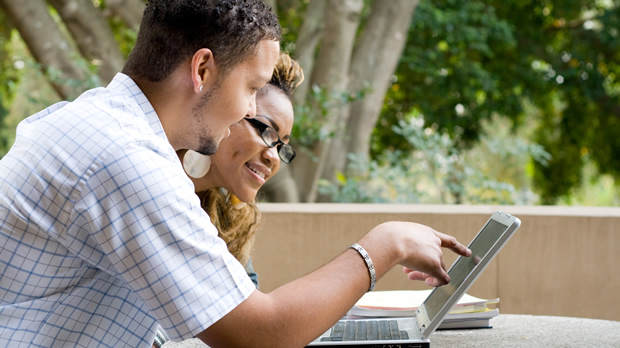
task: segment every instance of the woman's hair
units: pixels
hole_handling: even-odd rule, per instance
[[[205,191],[197,193],[201,201],[202,207],[210,216],[213,223],[217,228],[220,236],[227,244],[229,251],[245,266],[249,260],[256,233],[260,224],[260,212],[254,202],[249,202],[241,208],[234,208],[234,201],[236,197],[218,188],[212,188]],[[304,79],[303,71],[297,62],[291,59],[288,54],[282,52],[275,67],[271,81],[264,87],[275,88],[283,92],[291,100],[293,91]],[[258,93],[265,93],[263,88]]]
[[[136,43],[123,68],[123,73],[155,82],[163,81],[180,63],[189,58],[199,49],[206,48],[211,50],[219,68],[225,76],[234,66],[252,56],[256,51],[261,40],[270,40],[281,41],[281,28],[275,15],[261,0],[149,0],[144,12]]]
[[[257,93],[257,99],[268,92],[270,88],[274,87],[284,93],[292,103],[292,95],[296,87],[302,83],[304,79],[303,71],[298,63],[285,53],[281,53],[276,65],[271,79],[267,85]]]
[[[244,265],[246,265],[250,257],[255,235],[259,226],[260,218],[260,213],[254,202],[249,202],[241,208],[235,208],[230,194],[217,188],[212,188],[197,193],[200,199],[202,207],[209,215],[213,224],[217,228],[219,235],[226,243],[229,251]]]

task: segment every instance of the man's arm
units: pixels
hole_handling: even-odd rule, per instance
[[[246,300],[217,322],[196,336],[212,347],[302,347],[327,330],[344,315],[369,288],[370,280],[368,269],[363,259],[357,251],[349,249],[328,264],[305,276],[289,283],[267,294],[256,291]],[[446,284],[449,280],[443,258],[442,246],[448,248],[460,255],[468,256],[471,252],[452,237],[435,231],[426,226],[407,222],[388,222],[375,227],[358,242],[367,250],[375,266],[377,278],[381,277],[395,265],[400,264],[415,271],[414,279],[424,279],[429,285],[436,286]]]

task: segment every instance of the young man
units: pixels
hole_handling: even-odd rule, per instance
[[[375,227],[357,243],[367,251],[349,249],[328,265],[267,295],[256,290],[242,266],[231,256],[201,206],[175,152],[180,149],[192,149],[207,155],[215,152],[220,141],[229,134],[229,127],[246,116],[255,117],[255,92],[269,81],[279,53],[280,28],[274,15],[258,0],[149,0],[135,47],[123,71],[107,87],[90,90],[71,103],[61,102],[28,118],[19,124],[15,144],[0,164],[0,347],[94,347],[151,347],[158,325],[175,341],[197,336],[213,347],[303,346],[339,319],[374,282],[374,275],[380,277],[397,263],[406,266],[410,279],[425,279],[430,286],[448,283],[441,246],[465,255],[470,252],[453,238],[418,224],[391,222]],[[361,256],[369,253],[368,264]]]

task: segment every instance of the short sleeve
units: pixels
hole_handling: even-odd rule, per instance
[[[94,266],[125,281],[147,305],[153,315],[173,340],[191,337],[202,331],[228,313],[251,294],[255,289],[244,268],[228,251],[224,242],[217,235],[217,231],[200,205],[192,183],[185,174],[176,155],[149,142],[131,142],[120,148],[112,149],[87,179],[80,197],[75,206],[75,213],[65,236],[68,247]]]

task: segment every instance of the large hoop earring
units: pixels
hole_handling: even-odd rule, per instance
[[[185,171],[189,176],[197,179],[203,177],[207,174],[209,170],[211,165],[211,161],[210,156],[203,155],[195,151],[191,150],[187,150],[183,158],[183,166]]]

